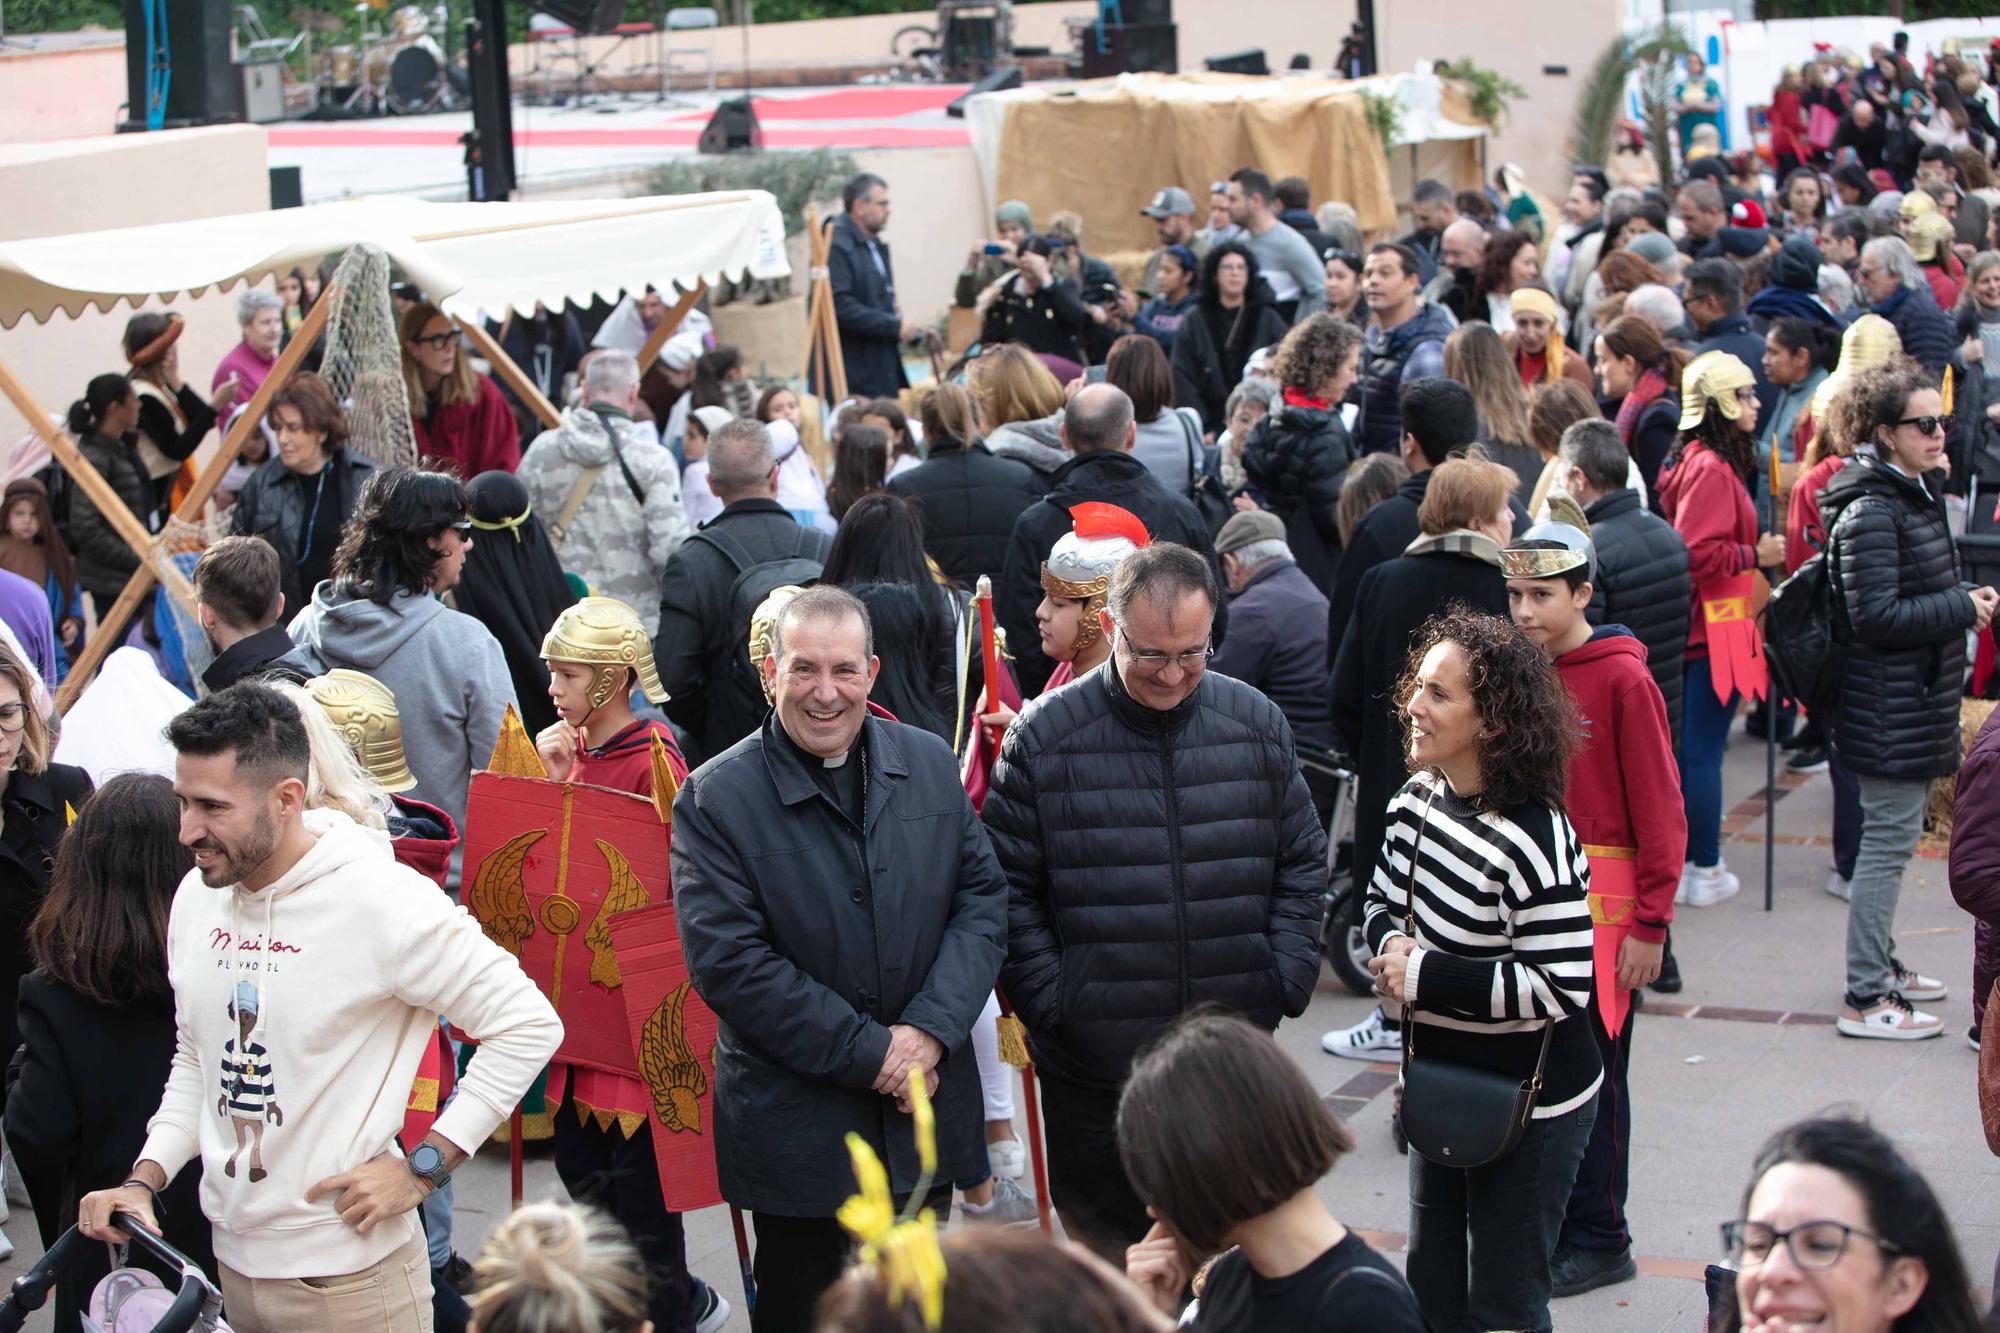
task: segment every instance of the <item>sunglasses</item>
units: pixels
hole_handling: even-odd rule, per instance
[[[1323,251],[1322,262],[1340,262],[1354,272],[1359,273],[1364,265],[1360,256],[1351,251],[1338,247],[1334,247]]]
[[[1949,418],[1932,415],[1924,415],[1898,420],[1897,426],[1913,426],[1924,436],[1939,436],[1945,433]]]

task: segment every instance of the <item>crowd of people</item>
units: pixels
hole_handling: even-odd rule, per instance
[[[51,695],[141,563],[125,521],[56,469],[8,485],[0,541],[0,866],[7,917],[5,1136],[46,1244],[73,1223],[108,1241],[119,1213],[161,1233],[217,1281],[233,1329],[716,1330],[731,1310],[660,1191],[647,1084],[558,1055],[564,1024],[519,961],[459,908],[470,787],[516,711],[549,778],[671,801],[668,883],[689,980],[715,1017],[712,1142],[721,1197],[748,1216],[756,1329],[990,1329],[1548,1330],[1551,1300],[1632,1279],[1630,1046],[1646,992],[1682,988],[1671,923],[1741,890],[1722,856],[1723,759],[1738,714],[1836,792],[1830,892],[1848,903],[1836,1032],[1851,1039],[1935,1039],[1948,986],[1898,960],[1897,897],[1937,780],[1959,774],[1951,886],[1977,923],[1974,1047],[2000,960],[1990,724],[1960,769],[1960,701],[1993,691],[1995,590],[1957,539],[2000,526],[1981,496],[2000,480],[2000,260],[1988,81],[1954,56],[1917,73],[1900,47],[1858,67],[1821,55],[1773,98],[1769,162],[1709,152],[1722,103],[1697,59],[1685,66],[1680,178],[1646,185],[1590,163],[1545,195],[1504,167],[1489,187],[1417,183],[1404,237],[1365,238],[1351,209],[1257,166],[1146,198],[1160,245],[1128,274],[1083,249],[1084,218],[1003,202],[956,284],[980,337],[937,383],[911,391],[901,350],[922,332],[895,295],[888,181],[865,173],[846,184],[827,260],[849,397],[757,384],[704,317],[646,288],[596,311],[538,309],[488,328],[562,414],[552,427],[478,366],[455,321],[399,286],[396,336],[420,466],[377,464],[328,379],[300,370],[273,393],[218,498],[191,574],[206,653],[188,653],[155,607],[125,637],[190,697],[167,724],[172,772],[93,777],[56,760]],[[1936,1195],[1893,1145],[1865,1124],[1819,1118],[1775,1133],[1723,1238],[1722,1329],[1973,1330],[1971,1283]],[[325,276],[296,272],[237,301],[243,336],[199,395],[179,369],[179,316],[142,313],[68,414],[79,450],[141,527],[162,531],[192,481],[194,453],[268,378]],[[1351,836],[1352,916],[1379,1007],[1321,1042],[1332,1057],[1400,1061],[1395,1140],[1409,1155],[1408,1256],[1401,1271],[1339,1221],[1322,1180],[1355,1141],[1269,1034],[1305,1012],[1323,967],[1331,837]],[[518,1109],[545,1127],[569,1203],[532,1204],[498,1224],[473,1263],[454,1249],[451,1173]],[[1774,677],[1754,625],[1770,588],[1823,596],[1832,676]],[[1005,1046],[1017,1022],[1036,1070],[1051,1204],[1073,1246],[1040,1238]],[[411,1129],[405,1089],[469,1052],[452,1093]],[[76,1328],[103,1263],[62,1275],[59,1326]],[[1001,651],[988,658],[976,588],[989,580]]]

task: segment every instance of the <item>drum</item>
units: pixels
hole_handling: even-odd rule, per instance
[[[410,41],[429,34],[431,21],[429,15],[425,10],[414,5],[405,5],[394,10],[391,15],[391,31],[396,38],[402,41]]]
[[[350,86],[357,82],[360,68],[359,49],[352,44],[330,47],[326,54],[332,84],[339,86]]]
[[[387,100],[391,109],[399,114],[417,114],[436,109],[444,89],[444,69],[441,49],[429,37],[423,37],[396,53],[389,66]]]

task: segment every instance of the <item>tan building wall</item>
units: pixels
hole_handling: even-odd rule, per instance
[[[111,40],[104,44],[78,48],[8,52],[0,57],[0,146],[112,133],[120,116],[120,106],[128,100],[123,40]]]
[[[269,208],[265,136],[260,126],[222,126],[52,144],[0,146],[0,241],[259,211]],[[62,413],[93,375],[125,369],[118,341],[134,309],[121,305],[106,313],[87,309],[75,320],[59,314],[41,326],[26,318],[10,330],[0,329],[0,355],[51,413]],[[233,314],[234,293],[209,293],[196,300],[181,295],[168,302],[150,301],[142,308],[179,310],[188,326],[179,344],[182,368],[189,381],[205,388],[216,361],[241,338]],[[8,402],[0,399],[0,458],[29,427]]]

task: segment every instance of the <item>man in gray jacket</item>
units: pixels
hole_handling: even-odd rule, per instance
[[[582,402],[565,410],[561,425],[539,435],[524,454],[517,474],[561,555],[563,567],[582,578],[601,595],[624,602],[639,613],[649,636],[657,631],[661,571],[691,530],[682,502],[679,472],[673,454],[661,445],[649,426],[633,421],[641,377],[635,358],[619,349],[599,349],[588,358],[582,376]]]
[[[364,488],[335,559],[333,574],[289,625],[297,662],[312,677],[341,666],[369,674],[394,693],[400,712],[405,753],[417,784],[410,795],[445,810],[463,829],[470,773],[486,764],[497,739],[505,708],[517,700],[499,642],[479,621],[444,606],[435,596],[455,586],[472,540],[465,488],[449,474],[396,466],[373,474]],[[452,852],[446,889],[457,894],[463,844]]]

